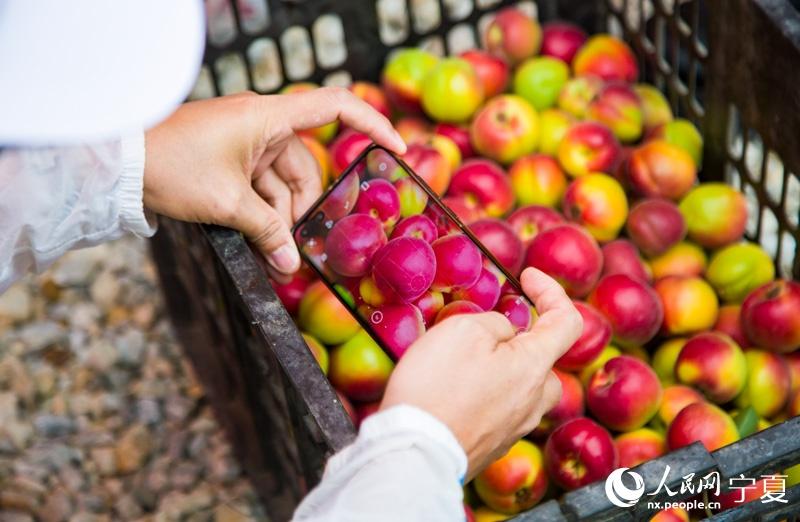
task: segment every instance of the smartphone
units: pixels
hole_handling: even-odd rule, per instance
[[[398,360],[410,345],[430,327],[451,315],[496,310],[506,315],[519,332],[529,329],[535,314],[532,303],[525,297],[517,280],[478,240],[427,184],[402,159],[383,147],[373,144],[364,150],[293,227],[293,235],[302,257],[336,295],[393,360]]]

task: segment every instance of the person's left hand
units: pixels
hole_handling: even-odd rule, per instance
[[[300,267],[300,258],[290,232],[290,225],[303,214],[321,193],[319,167],[314,157],[295,133],[340,119],[343,124],[368,135],[376,142],[400,154],[405,152],[405,144],[386,118],[347,90],[340,88],[322,88],[303,93],[265,96],[246,93],[184,104],[169,118],[146,133],[146,157],[144,179],[144,205],[149,209],[166,216],[185,221],[223,225],[239,230],[266,259],[270,274],[281,281]]]

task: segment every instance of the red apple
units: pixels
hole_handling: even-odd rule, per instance
[[[505,455],[488,465],[474,480],[475,490],[478,495],[489,507],[502,513],[513,514],[529,509],[539,502],[546,492],[547,488],[547,476],[543,468],[542,453],[536,445],[524,439],[516,442]]]
[[[489,217],[499,217],[504,215],[514,206],[514,194],[509,179],[501,167],[492,161],[484,159],[472,159],[464,162],[453,174],[447,196],[464,196],[471,202],[483,208]]]
[[[606,81],[618,80],[630,83],[635,82],[638,76],[638,68],[636,58],[628,45],[623,41],[613,36],[606,34],[598,34],[591,37],[579,50],[572,62],[573,69],[575,76],[594,75]]]
[[[576,225],[566,224],[555,226],[539,233],[531,242],[526,253],[524,266],[533,266],[553,277],[562,285],[570,296],[579,298],[585,296],[593,288],[599,277],[602,267],[602,253],[596,241],[586,232]]]
[[[749,294],[742,304],[741,313],[741,319],[748,338],[758,346],[779,353],[790,353],[800,348],[800,283],[788,280],[777,280],[760,287]]]
[[[532,435],[537,438],[547,436],[554,429],[566,422],[584,415],[584,396],[583,387],[579,379],[573,374],[555,369],[553,371],[561,383],[562,391],[561,398],[556,406],[546,413]]]
[[[484,95],[487,99],[504,92],[508,84],[510,73],[508,64],[502,59],[487,52],[475,49],[463,52],[460,57],[470,63],[474,68],[483,87]]]
[[[482,256],[477,246],[465,234],[450,234],[435,241],[431,246],[436,259],[435,267],[436,272],[431,285],[434,290],[447,292],[457,288],[468,288],[475,284],[479,278],[483,267]]]
[[[628,431],[641,428],[656,414],[661,401],[663,390],[656,374],[647,364],[631,356],[624,355],[611,359],[593,374],[587,387],[587,405],[592,414],[606,426],[617,431]]]
[[[441,196],[446,192],[450,183],[451,173],[450,163],[444,155],[434,147],[418,143],[412,143],[403,158],[412,170],[427,183],[430,188],[437,194]]]
[[[348,277],[360,277],[369,271],[374,254],[385,245],[387,241],[381,222],[374,217],[366,214],[352,214],[337,221],[325,239],[326,264],[339,274]]]
[[[438,62],[438,58],[429,52],[416,48],[406,48],[398,51],[391,56],[387,62],[382,73],[381,80],[382,85],[392,105],[403,111],[419,111],[423,80]]]
[[[491,53],[504,59],[512,64],[518,63],[538,53],[541,45],[542,35],[541,28],[537,22],[519,9],[512,7],[507,7],[499,11],[487,27],[483,35],[484,47]]]
[[[568,22],[559,21],[555,21],[544,24],[541,50],[541,54],[545,56],[551,56],[570,64],[577,52],[587,39],[586,33],[579,27]]]
[[[660,299],[653,289],[646,284],[625,274],[614,274],[602,278],[588,298],[588,302],[597,308],[609,321],[612,326],[614,343],[624,347],[631,347],[640,346],[646,343],[656,335],[663,320],[664,314]]]
[[[351,129],[347,129],[338,136],[329,146],[332,162],[334,176],[337,177],[355,160],[358,155],[372,143],[372,140],[366,135],[358,132]]]
[[[476,151],[482,155],[504,164],[508,164],[523,156],[534,152],[539,142],[539,120],[537,112],[524,98],[513,94],[503,94],[490,99],[479,111],[471,123],[470,132],[471,143]]]
[[[437,314],[435,320],[435,324],[437,324],[452,316],[466,314],[480,313],[484,311],[480,306],[470,301],[460,300],[456,300],[445,305]]]
[[[616,274],[625,274],[649,284],[652,279],[652,275],[649,269],[643,262],[635,245],[626,239],[618,239],[603,245],[602,250],[604,262],[601,277]]]
[[[468,126],[462,124],[442,123],[438,123],[434,129],[434,133],[440,135],[444,136],[452,140],[458,147],[463,160],[475,155],[470,142],[469,131]]]
[[[437,264],[433,248],[428,242],[422,239],[411,237],[402,237],[391,240],[373,255],[372,274],[379,289],[384,292],[394,295],[407,302],[417,299],[429,289],[437,269]]]
[[[524,253],[522,243],[509,225],[499,219],[491,218],[486,218],[474,222],[469,225],[472,232],[497,260],[502,265],[515,276],[519,274],[521,267]]]
[[[662,254],[685,238],[687,230],[686,223],[677,206],[669,200],[658,198],[648,198],[640,201],[634,205],[630,212],[626,228],[628,234],[636,245],[648,256],[652,257]]]
[[[558,153],[558,158],[561,165],[567,173],[573,176],[580,176],[595,172],[608,173],[614,171],[619,160],[621,151],[620,145],[616,138],[610,130],[600,123],[587,121],[573,125],[564,136],[559,146]]]
[[[528,331],[533,323],[534,312],[528,301],[522,296],[511,294],[506,294],[501,297],[494,310],[506,316],[515,328],[517,332]]]
[[[572,490],[607,477],[618,465],[618,454],[610,433],[588,418],[582,417],[568,421],[555,429],[548,439],[545,446],[545,468],[556,483],[565,490]]]
[[[538,233],[556,225],[564,223],[564,217],[553,209],[536,205],[528,205],[530,206],[520,207],[507,218],[508,223],[520,239],[526,248]]]
[[[425,332],[425,328],[421,312],[412,304],[388,304],[370,310],[367,319],[384,346],[395,359],[400,359],[407,349]]]
[[[471,287],[453,290],[452,295],[454,300],[460,300],[469,301],[478,305],[483,311],[489,311],[493,309],[497,303],[500,297],[500,283],[496,275],[490,270],[483,268],[477,281]]]
[[[579,339],[570,347],[568,351],[557,360],[556,367],[567,371],[580,371],[597,358],[611,339],[612,334],[611,325],[602,314],[589,304],[579,301],[574,301],[574,305],[583,318],[583,330]]]
[[[300,302],[310,283],[310,281],[303,273],[299,272],[292,275],[290,280],[286,283],[279,283],[271,280],[272,287],[289,314],[293,316],[297,313]]]
[[[619,455],[619,467],[632,468],[646,461],[662,456],[667,450],[666,442],[664,435],[648,428],[643,428],[624,433],[615,438],[615,442]]]

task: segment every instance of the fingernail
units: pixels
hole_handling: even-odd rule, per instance
[[[288,243],[283,245],[274,251],[267,255],[267,260],[271,266],[280,272],[287,274],[291,274],[299,268],[300,261],[299,254],[295,246]]]

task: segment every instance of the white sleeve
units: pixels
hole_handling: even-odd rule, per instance
[[[155,233],[155,220],[143,209],[144,133],[140,132],[115,142],[100,145],[67,147],[13,148],[0,149],[0,293],[29,270],[42,271],[67,250],[89,246],[120,237],[125,231],[148,237]]]
[[[294,522],[331,522],[335,521],[362,522],[405,522],[421,520],[433,522],[463,522],[465,518],[462,486],[467,467],[467,459],[463,450],[449,429],[436,418],[417,408],[401,405],[370,416],[362,424],[356,441],[329,459],[321,483],[307,495],[294,514]]]

